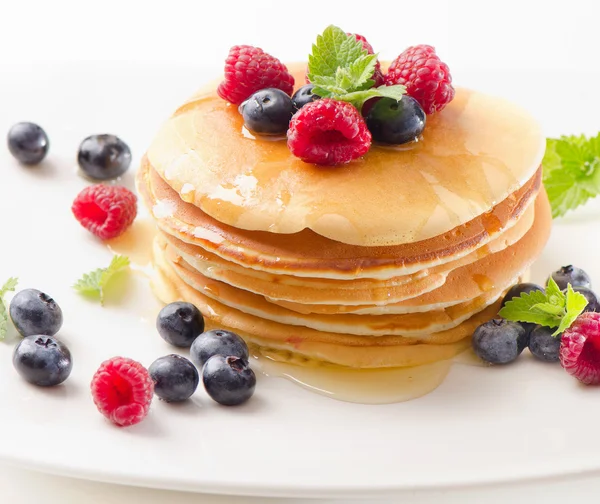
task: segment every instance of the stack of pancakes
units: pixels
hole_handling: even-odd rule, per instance
[[[547,197],[542,187],[540,166],[545,142],[537,123],[518,107],[503,100],[459,88],[454,99],[443,111],[429,117],[422,139],[414,144],[395,148],[374,145],[364,158],[344,166],[320,167],[302,162],[290,153],[284,139],[256,138],[243,127],[243,120],[236,107],[218,98],[212,85],[200,90],[165,123],[147,152],[138,175],[138,189],[157,222],[159,232],[154,245],[154,261],[161,280],[154,283],[158,295],[166,302],[182,299],[197,305],[210,327],[230,329],[245,338],[255,354],[281,360],[310,364],[322,362],[357,368],[406,367],[450,359],[468,347],[474,328],[496,315],[503,292],[523,276],[548,239],[551,219]],[[302,82],[303,65],[296,67],[296,82]]]

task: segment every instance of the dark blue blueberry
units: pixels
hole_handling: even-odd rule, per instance
[[[13,365],[18,372],[26,381],[39,386],[53,386],[64,382],[70,374],[72,369],[72,359],[69,349],[61,342],[55,338],[42,335],[35,335],[24,338],[16,347],[13,354]]]
[[[49,141],[45,132],[39,125],[29,122],[21,122],[14,125],[9,131],[7,139],[9,151],[21,163],[27,165],[35,165],[40,163],[46,156],[49,148]]]
[[[597,296],[590,288],[586,287],[574,287],[573,290],[580,293],[585,297],[588,302],[583,312],[600,312],[600,301]],[[567,289],[563,289],[563,292],[566,293]]]
[[[532,283],[518,283],[520,284],[513,285],[507,292],[502,301],[502,307],[510,300],[515,297],[519,297],[521,293],[529,293],[535,291],[539,291],[544,292],[544,289],[540,286],[536,284]]]
[[[98,134],[89,136],[83,140],[79,147],[78,156],[78,163],[82,171],[89,177],[96,180],[107,180],[116,178],[124,174],[130,166],[132,158],[131,152],[127,144],[122,141],[119,137],[109,134]]]
[[[17,330],[22,336],[41,335],[54,336],[60,329],[63,322],[63,318],[62,311],[58,304],[48,295],[36,289],[26,289],[17,293],[11,301],[9,311],[11,319]]]
[[[255,93],[246,100],[241,108],[245,126],[251,131],[260,134],[284,134],[288,131],[289,122],[295,110],[294,106],[290,97],[284,92],[275,88],[266,88]]]
[[[561,341],[561,333],[555,337],[551,336],[556,329],[537,325],[530,334],[529,347],[531,353],[540,360],[547,362],[559,362],[559,352]]]
[[[292,98],[292,102],[296,110],[298,110],[308,103],[321,99],[318,95],[313,94],[314,84],[306,84],[300,88],[293,94]]]
[[[566,289],[569,283],[573,288],[578,287],[586,287],[591,288],[591,280],[588,274],[581,269],[571,265],[567,265],[552,273],[551,276],[557,284],[560,289]]]
[[[202,370],[202,376],[204,387],[211,398],[222,405],[230,406],[242,404],[248,400],[254,393],[256,382],[256,378],[254,373],[246,361],[236,357],[231,356],[225,357],[221,355],[215,355],[207,361]]]
[[[227,356],[234,356],[246,361],[249,359],[249,351],[247,345],[241,337],[234,333],[226,330],[217,329],[205,332],[195,339],[190,349],[190,356],[192,361],[200,368],[212,357],[216,355]]]
[[[521,353],[527,345],[527,331],[520,323],[499,319],[493,319],[479,326],[475,331],[472,338],[472,346],[475,353],[484,361],[494,364],[505,364],[514,361]]]
[[[158,332],[163,339],[174,346],[189,348],[193,342],[204,330],[204,319],[197,307],[190,303],[184,302],[173,302],[164,307],[158,314],[156,325]]]
[[[426,114],[416,100],[409,96],[404,95],[400,101],[390,98],[383,98],[377,101],[372,107],[365,118],[367,126],[371,133],[374,141],[390,144],[402,144],[416,140],[424,130],[426,122]]]
[[[189,360],[184,357],[179,355],[172,354],[157,359],[152,363],[148,369],[150,375],[155,384],[154,391],[158,397],[168,402],[177,402],[184,401],[191,397],[196,390],[199,383],[199,374],[196,368]]]

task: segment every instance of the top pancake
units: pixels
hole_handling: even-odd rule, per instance
[[[220,222],[242,229],[287,234],[309,229],[323,236],[342,243],[364,246],[399,245],[427,239],[447,232],[489,211],[530,179],[540,164],[545,146],[544,138],[538,125],[525,111],[505,100],[459,88],[453,101],[441,112],[428,117],[422,140],[408,147],[394,148],[374,145],[364,157],[347,165],[327,168],[305,163],[292,155],[284,140],[255,139],[243,127],[243,120],[236,107],[219,98],[212,87],[198,94],[178,110],[161,128],[147,153],[149,161],[160,175],[180,196]],[[304,65],[298,65],[293,72],[297,83],[303,83]]]

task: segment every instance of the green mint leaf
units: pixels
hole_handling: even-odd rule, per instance
[[[130,261],[128,257],[120,255],[115,255],[107,268],[99,268],[83,275],[81,279],[76,282],[73,287],[76,291],[82,294],[98,296],[102,305],[104,304],[104,291],[111,278],[117,273],[126,269],[130,266]]]
[[[566,299],[565,295],[552,277],[550,277],[547,284],[545,291],[547,296],[550,300],[556,299],[553,304],[559,304],[563,307]]]
[[[580,293],[573,290],[570,284],[567,286],[566,303],[566,313],[553,335],[556,336],[566,330],[584,310],[588,303],[587,299]]]
[[[559,217],[583,204],[600,193],[600,134],[594,137],[588,138],[583,135],[577,136],[563,136],[557,139],[548,139],[546,151],[543,161],[543,180],[551,204],[553,217]]]
[[[7,309],[4,297],[8,292],[14,292],[18,284],[18,279],[14,277],[10,277],[5,283],[0,290],[0,340],[4,339],[6,335],[8,327],[8,316]]]
[[[548,314],[557,316],[561,316],[564,312],[564,307],[550,302],[546,302],[542,303],[538,303],[532,306],[530,309],[538,313],[544,314]]]
[[[348,68],[348,71],[351,77],[351,83],[352,81],[351,89],[360,90],[364,90],[373,86],[374,82],[372,79],[377,61],[377,57],[376,53],[371,55],[363,55],[350,64]]]
[[[399,102],[405,91],[405,87],[401,85],[396,85],[394,86],[381,86],[377,88],[372,88],[362,91],[357,91],[333,97],[335,99],[352,103],[359,111],[367,100],[376,97],[386,97],[395,99]]]
[[[544,292],[538,291],[533,291],[529,293],[523,293],[518,297],[516,297],[506,303],[504,307],[499,311],[499,315],[505,319],[517,322],[526,322],[538,324],[550,327],[555,327],[559,326],[561,318],[555,314],[546,312],[541,307],[548,302],[548,297]]]
[[[363,49],[362,43],[353,36],[346,35],[344,31],[338,27],[330,25],[324,31],[317,39],[308,58],[308,77],[310,81],[314,83],[313,78],[318,75],[323,76],[335,76],[338,68],[346,68],[361,56],[367,54],[367,50]]]

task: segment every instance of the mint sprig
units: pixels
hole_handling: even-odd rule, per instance
[[[401,85],[373,87],[376,82],[372,79],[377,61],[377,54],[369,54],[363,47],[362,43],[352,35],[348,35],[338,27],[331,25],[325,29],[322,34],[318,36],[308,60],[308,79],[315,86],[313,93],[323,98],[330,98],[351,103],[360,110],[365,101],[374,97],[389,97],[399,101],[407,89]]]
[[[499,312],[500,316],[508,320],[519,322],[527,322],[541,325],[556,329],[552,336],[558,335],[568,328],[583,311],[588,303],[587,299],[580,293],[574,291],[569,283],[566,294],[562,292],[554,280],[550,278],[545,292],[539,291],[533,291],[529,293],[523,293],[509,301],[505,305]]]
[[[600,133],[594,137],[578,136],[565,136],[547,139],[547,147],[543,162],[543,180],[552,208],[552,214],[554,218],[562,216],[600,194]]]
[[[8,327],[8,314],[6,304],[4,300],[5,295],[9,292],[14,292],[18,284],[18,279],[14,277],[10,277],[0,289],[0,340],[4,339],[6,335]]]
[[[105,288],[113,277],[118,273],[130,267],[130,261],[128,257],[120,255],[115,255],[107,268],[99,268],[83,275],[73,286],[76,291],[82,294],[96,296],[100,299],[101,304],[104,305],[104,300]]]

